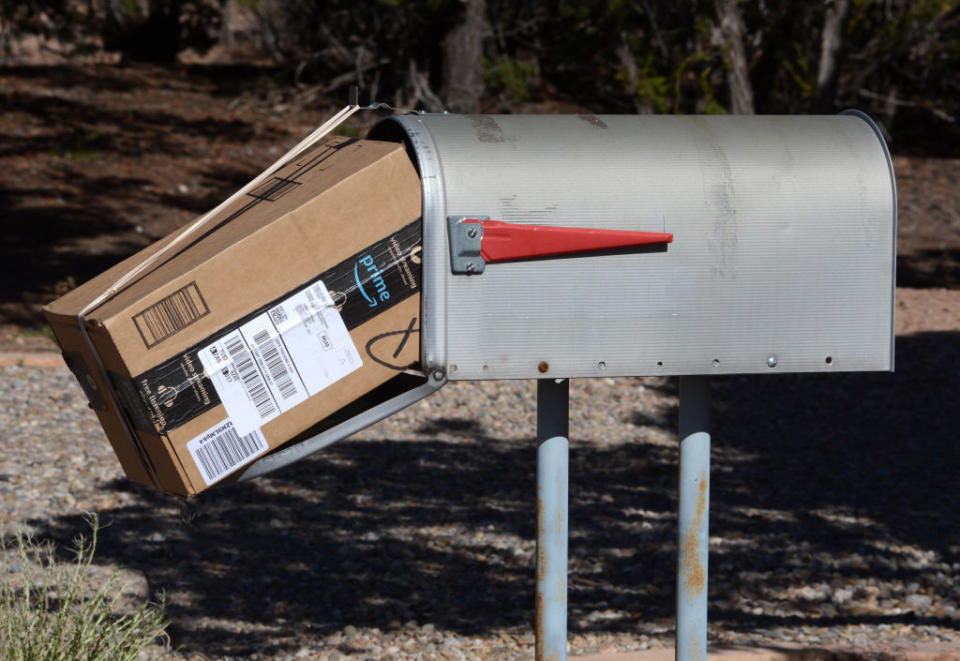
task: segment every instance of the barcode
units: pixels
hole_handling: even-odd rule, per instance
[[[281,305],[270,310],[269,314],[272,320],[276,324],[281,324],[287,320],[287,315],[285,309]]]
[[[280,393],[281,397],[285,400],[297,394],[297,388],[284,362],[278,343],[278,339],[272,337],[267,329],[253,334],[253,339],[261,353],[261,357],[267,368],[273,381]]]
[[[209,310],[195,282],[192,282],[135,315],[133,320],[147,348],[151,348],[208,314]]]
[[[234,364],[246,393],[254,404],[261,419],[264,419],[276,413],[275,405],[263,379],[256,365],[241,336],[238,334],[226,340],[225,345],[230,358]]]
[[[187,444],[204,479],[208,485],[219,479],[241,465],[254,456],[268,450],[265,438],[258,428],[246,435],[240,437],[229,420],[226,424],[219,426]]]

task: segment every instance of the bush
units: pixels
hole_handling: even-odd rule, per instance
[[[77,537],[73,551],[75,559],[71,564],[58,563],[54,546],[24,534],[4,535],[0,543],[0,658],[11,661],[135,661],[148,646],[159,638],[166,638],[163,599],[156,603],[144,603],[132,613],[116,614],[118,603],[123,587],[117,570],[98,586],[90,575],[99,527],[95,516],[91,521],[91,538]]]

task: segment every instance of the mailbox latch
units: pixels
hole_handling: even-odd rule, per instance
[[[673,242],[673,234],[668,233],[520,224],[491,220],[485,216],[461,216],[447,217],[451,264],[451,271],[456,274],[477,274],[483,272],[487,263],[512,260],[520,260]]]

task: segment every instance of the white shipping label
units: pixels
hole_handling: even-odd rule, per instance
[[[269,310],[268,314],[274,321],[310,395],[315,394],[362,366],[362,361],[339,312],[323,283],[319,282],[300,291]]]
[[[197,354],[239,434],[245,434],[259,427],[362,366],[362,360],[323,282],[318,282],[295,293],[263,314],[257,316],[234,331],[200,350]]]
[[[268,445],[260,430],[256,429],[245,435],[239,434],[232,421],[228,418],[188,442],[187,448],[206,484],[210,485],[242,466],[250,462],[267,451]]]

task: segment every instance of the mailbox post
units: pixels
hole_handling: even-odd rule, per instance
[[[422,376],[400,393],[304,441],[261,458],[249,466],[240,479],[262,475],[313,452],[427,396],[451,380],[538,379],[537,659],[565,659],[568,513],[568,379],[577,377],[680,376],[677,614],[677,659],[699,661],[706,659],[708,522],[710,481],[709,376],[720,374],[771,374],[787,372],[892,371],[896,208],[896,192],[892,161],[881,133],[867,115],[851,110],[836,116],[474,116],[431,114],[384,117],[370,132],[370,138],[403,142],[421,177],[423,197],[422,306],[420,324]]]
[[[676,657],[678,661],[705,661],[707,635],[708,531],[710,474],[709,391],[709,378],[704,376],[681,376],[680,380],[679,461],[676,621]]]
[[[568,425],[569,380],[542,379],[537,381],[537,495],[536,584],[535,624],[537,661],[548,659],[562,660],[566,658],[567,625],[568,510],[569,456]]]

